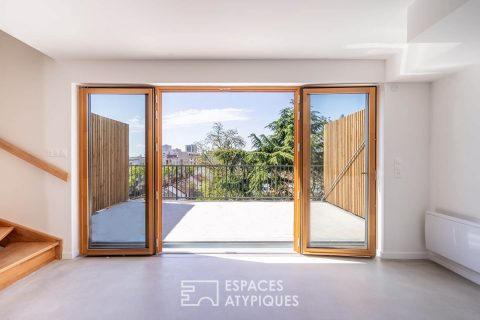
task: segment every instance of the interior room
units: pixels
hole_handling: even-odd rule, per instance
[[[345,0],[175,1],[153,0],[121,1],[0,0],[0,319],[403,319],[480,319],[480,169],[480,103],[480,0]]]

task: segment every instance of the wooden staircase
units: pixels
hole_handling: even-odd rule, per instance
[[[62,240],[56,237],[1,219],[0,220],[0,289],[4,288],[16,281],[37,270],[43,266],[56,259],[61,259],[62,245]]]

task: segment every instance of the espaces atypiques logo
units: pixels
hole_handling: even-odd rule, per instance
[[[215,280],[181,280],[181,306],[192,307],[205,306],[220,307],[218,306],[231,307],[297,307],[299,304],[299,296],[291,293],[286,290],[285,285],[282,280],[241,280],[232,279],[223,281]]]

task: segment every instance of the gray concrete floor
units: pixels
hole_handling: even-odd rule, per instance
[[[480,313],[480,287],[429,261],[390,261],[344,258],[308,257],[297,255],[211,255],[166,254],[152,257],[92,257],[54,262],[0,292],[0,318],[4,320],[85,319],[263,319],[472,319],[478,320]],[[247,292],[237,293],[227,292],[224,286],[225,280],[268,280],[283,281],[283,290],[274,292],[249,292],[255,295],[298,295],[298,307],[236,306],[224,306],[229,295],[237,294],[248,296]],[[220,280],[218,308],[205,303],[198,307],[181,306],[181,280]]]
[[[273,242],[278,241],[293,241],[293,202],[279,201],[163,201],[163,240],[169,242],[195,242],[218,241],[228,242],[245,241]],[[92,242],[136,242],[145,241],[145,201],[127,201],[101,211],[91,217]],[[363,219],[328,203],[318,201],[311,204],[311,241],[363,241],[365,233],[365,224]]]

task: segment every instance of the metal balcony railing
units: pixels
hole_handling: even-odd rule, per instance
[[[293,200],[294,170],[293,165],[162,165],[162,195],[163,199],[215,200]],[[129,165],[129,199],[144,197],[145,183],[145,167],[141,165]],[[323,185],[323,166],[314,165],[311,169],[311,192],[312,200],[321,200],[324,194]]]
[[[128,182],[129,184],[129,199],[133,199],[145,197],[145,165],[129,165],[129,178]]]

